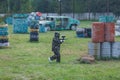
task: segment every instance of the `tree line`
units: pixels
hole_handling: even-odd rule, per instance
[[[39,11],[43,13],[59,13],[60,10],[60,8],[62,13],[83,13],[87,12],[92,13],[90,12],[95,13],[104,13],[109,12],[107,13],[111,12],[115,14],[113,15],[120,16],[120,0],[0,0],[0,13],[27,13],[35,11]]]

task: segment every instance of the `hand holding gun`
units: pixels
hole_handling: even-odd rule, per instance
[[[60,36],[63,37],[59,40],[62,42],[64,42],[65,41],[65,37],[67,36]]]

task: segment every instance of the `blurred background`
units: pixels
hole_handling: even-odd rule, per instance
[[[21,13],[27,13],[34,12],[38,11],[44,13],[43,15],[45,16],[56,15],[63,15],[68,16],[81,20],[96,20],[100,17],[98,16],[105,15],[111,15],[115,17],[117,19],[119,18],[120,14],[120,9],[119,9],[120,7],[119,2],[120,4],[120,0],[0,0],[0,16],[3,16],[7,14]]]

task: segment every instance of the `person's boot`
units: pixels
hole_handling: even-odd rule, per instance
[[[52,61],[50,57],[48,58],[49,62],[53,62]]]
[[[56,62],[60,63],[60,55],[58,55],[56,61]]]

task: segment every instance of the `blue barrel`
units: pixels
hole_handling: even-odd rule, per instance
[[[31,43],[33,41],[39,41],[39,24],[37,20],[32,20],[30,24],[30,39]]]
[[[8,27],[7,26],[9,25],[0,25],[0,47],[8,47],[9,46],[8,35]]]
[[[8,34],[8,28],[6,27],[1,27],[0,30],[0,36],[7,36]]]
[[[13,22],[13,18],[11,17],[7,17],[5,20],[6,23],[8,24],[12,24]]]
[[[112,16],[100,16],[99,18],[99,22],[114,22],[114,17]]]
[[[13,32],[16,33],[28,33],[28,30],[27,17],[29,15],[25,14],[16,14],[14,15],[13,16]]]
[[[40,32],[45,33],[43,32],[47,32],[47,29],[44,24],[40,24],[39,31]]]
[[[99,22],[108,22],[106,20],[106,16],[100,16],[99,18]]]

